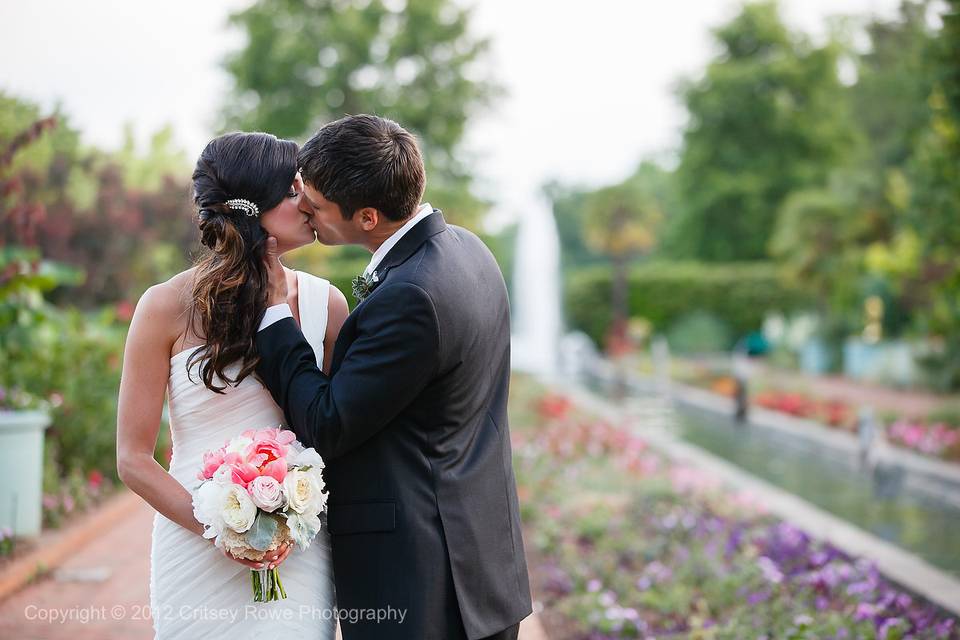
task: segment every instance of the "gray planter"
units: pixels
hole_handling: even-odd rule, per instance
[[[0,450],[5,458],[0,466],[0,526],[9,527],[19,536],[32,536],[40,533],[42,519],[43,432],[50,424],[50,416],[40,411],[14,411],[0,410]]]

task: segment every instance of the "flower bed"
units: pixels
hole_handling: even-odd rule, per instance
[[[886,436],[890,442],[925,454],[951,460],[960,461],[960,428],[952,426],[939,422],[933,424],[905,419],[898,419],[887,427]]]
[[[752,398],[752,402],[759,406],[798,417],[809,419],[837,428],[855,433],[857,429],[857,417],[855,409],[842,401],[834,400],[823,400],[801,393],[780,391],[768,389],[759,392]]]
[[[960,426],[935,415],[919,419],[893,415],[884,416],[883,423],[886,440],[891,444],[926,455],[950,461],[960,461]],[[783,390],[768,386],[760,386],[751,397],[751,403],[764,408],[815,421],[828,426],[855,433],[857,429],[857,410],[851,405],[839,400],[819,398],[809,393]],[[685,376],[683,382],[729,397],[735,394],[735,382],[729,375],[701,372],[697,374]]]
[[[528,383],[518,378],[513,391],[514,457],[535,592],[545,607],[542,617],[553,640],[672,637],[697,638],[958,638],[955,619],[887,582],[871,563],[847,554],[763,513],[748,495],[732,494],[696,470],[671,464],[624,428],[586,416],[556,396],[543,397]]]
[[[43,495],[42,502],[44,528],[58,528],[71,518],[82,513],[99,504],[116,490],[117,485],[97,470],[92,470],[85,475],[75,471],[54,483],[50,481],[45,482],[48,488]]]

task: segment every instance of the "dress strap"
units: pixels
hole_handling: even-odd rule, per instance
[[[326,280],[297,270],[299,312],[302,332],[314,350],[318,367],[322,367],[324,352],[324,341],[327,325],[329,291],[330,283]]]

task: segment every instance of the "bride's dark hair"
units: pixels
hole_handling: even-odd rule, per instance
[[[217,384],[216,379],[229,384],[237,384],[254,371],[259,359],[255,347],[255,334],[266,308],[268,279],[263,258],[267,235],[260,223],[259,215],[249,215],[242,209],[229,207],[227,200],[245,199],[257,205],[261,214],[278,205],[289,191],[297,171],[297,144],[265,133],[238,133],[225,134],[209,142],[200,155],[193,173],[193,195],[203,251],[196,261],[192,296],[193,308],[190,320],[191,331],[206,343],[190,355],[186,364],[189,372],[197,361],[201,362],[201,377],[206,387],[221,394],[226,387]],[[240,371],[232,379],[223,372],[226,367],[240,361]]]

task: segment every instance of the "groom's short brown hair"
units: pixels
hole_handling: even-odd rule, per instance
[[[414,215],[420,203],[425,188],[425,171],[421,154],[414,136],[391,120],[372,115],[361,114],[345,117],[325,125],[301,147],[298,158],[302,178],[321,193],[323,197],[339,206],[345,219],[351,219],[356,211],[365,207],[373,207],[392,221],[402,221]]]

